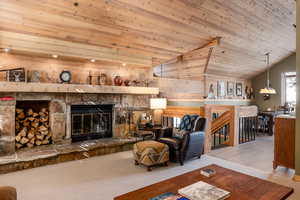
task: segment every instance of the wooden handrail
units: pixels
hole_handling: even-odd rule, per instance
[[[220,116],[214,120],[212,121],[211,128],[211,134],[212,134],[226,125],[231,122],[232,118],[232,114],[231,111],[227,111],[225,112]]]

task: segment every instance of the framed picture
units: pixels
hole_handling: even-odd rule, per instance
[[[228,81],[227,84],[227,95],[230,96],[234,96],[234,82],[232,82]]]
[[[242,96],[242,83],[236,83],[236,96]]]
[[[218,81],[217,86],[217,96],[220,97],[225,97],[226,95],[225,85],[225,81]]]

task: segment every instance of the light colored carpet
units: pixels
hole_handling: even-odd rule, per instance
[[[145,168],[140,166],[135,166],[132,157],[132,153],[130,151],[91,158],[79,161],[73,161],[65,163],[21,171],[4,175],[0,175],[0,185],[11,185],[17,188],[20,200],[110,200],[116,196],[154,183],[213,163],[251,175],[269,179],[287,185],[293,186],[300,194],[300,183],[298,186],[288,178],[283,175],[271,174],[218,158],[206,155],[201,158],[187,162],[183,167],[176,164],[172,164],[167,167],[160,167],[156,168],[151,172],[147,172]],[[290,200],[300,199],[295,194]]]
[[[215,150],[211,151],[209,155],[237,163],[267,172],[271,172],[273,171],[274,149],[274,136],[258,136],[255,141],[250,142],[235,146],[236,147],[228,147]]]

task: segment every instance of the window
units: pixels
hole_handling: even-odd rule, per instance
[[[175,128],[179,128],[180,122],[181,122],[181,118],[177,117],[174,117],[173,120],[173,127]]]
[[[296,72],[287,72],[283,74],[282,88],[283,90],[282,95],[282,99],[283,105],[287,103],[288,104],[296,104]]]

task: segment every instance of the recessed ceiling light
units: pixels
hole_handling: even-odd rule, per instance
[[[58,55],[55,54],[51,56],[54,58],[58,58]]]
[[[126,66],[126,63],[121,64],[124,66]]]
[[[93,62],[97,61],[94,59],[89,60],[92,62]]]
[[[11,49],[9,48],[4,48],[4,52],[8,53],[8,51],[9,53]]]

